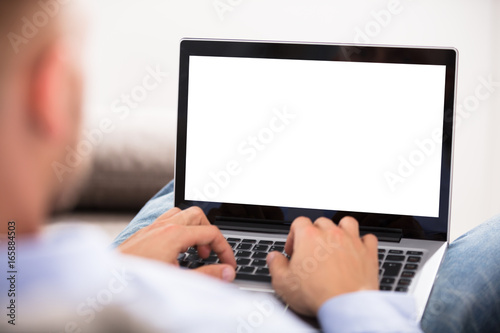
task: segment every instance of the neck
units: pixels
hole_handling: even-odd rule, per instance
[[[34,234],[38,232],[49,214],[48,208],[49,206],[45,199],[47,195],[46,191],[47,187],[40,177],[35,177],[37,170],[31,170],[31,178],[30,173],[20,172],[20,174],[28,176],[15,179],[15,172],[11,172],[11,182],[7,181],[0,181],[4,186],[0,186],[0,233],[4,234],[8,232],[8,222],[15,222],[16,230],[16,235],[30,234]]]
[[[9,231],[15,231],[16,236],[23,235],[31,235],[36,234],[39,232],[44,220],[44,214],[38,213],[28,213],[27,211],[17,212],[11,209],[4,209],[0,207],[1,214],[0,215],[0,234],[5,235],[9,234]]]

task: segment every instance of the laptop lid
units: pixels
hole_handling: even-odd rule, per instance
[[[175,205],[182,209],[192,206],[200,206],[214,225],[238,230],[287,233],[291,223],[298,215],[314,219],[324,216],[338,222],[343,216],[350,215],[358,219],[363,232],[373,232],[382,240],[398,241],[401,237],[417,239],[447,241],[449,227],[453,129],[457,51],[452,49],[261,42],[198,40],[182,40],[180,50],[179,97],[175,184]]]

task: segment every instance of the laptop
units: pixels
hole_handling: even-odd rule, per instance
[[[324,216],[338,223],[343,216],[353,216],[359,221],[361,234],[374,233],[379,239],[380,289],[389,292],[406,292],[415,295],[421,318],[448,243],[450,219],[454,105],[458,51],[453,49],[433,48],[222,40],[202,40],[184,39],[180,46],[179,102],[175,181],[175,205],[182,209],[197,205],[203,209],[211,223],[219,227],[234,250],[238,266],[235,283],[242,289],[261,292],[272,292],[271,279],[265,261],[268,251],[283,251],[290,225],[296,217],[305,216],[313,220]],[[192,268],[219,262],[215,254],[203,261],[192,248],[178,257],[181,265]]]

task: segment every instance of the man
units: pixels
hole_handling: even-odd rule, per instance
[[[498,257],[500,230],[500,216],[497,216],[459,238],[451,244],[446,255],[422,320],[422,327],[425,332],[500,332],[500,261]],[[328,332],[404,332],[412,330],[412,323],[403,319],[412,316],[413,306],[409,297],[400,297],[396,295],[381,292],[377,293],[352,293],[332,299],[319,313],[324,322],[331,320]],[[172,181],[149,201],[139,213],[115,240],[113,245],[127,253],[131,240],[145,236],[144,231],[169,207],[173,206],[174,197],[173,192],[174,188]],[[279,283],[284,277],[275,271],[281,267],[270,261],[269,265],[273,279],[273,284],[278,293],[284,289]],[[329,272],[328,278],[317,283],[321,286],[325,280],[333,283],[336,272]],[[328,268],[336,268],[344,261],[338,260]],[[314,243],[306,240],[300,244],[306,246]],[[376,299],[384,294],[388,299]],[[299,312],[302,303],[296,305]],[[327,311],[329,305],[332,307]]]
[[[43,232],[43,223],[69,183],[60,184],[52,168],[53,162],[63,160],[68,147],[74,147],[79,137],[81,89],[78,59],[78,33],[70,23],[77,22],[70,11],[71,5],[52,1],[59,13],[44,21],[37,1],[0,2],[0,36],[1,58],[0,101],[0,192],[1,252],[7,277],[0,280],[1,302],[4,312],[0,324],[0,331],[27,332],[96,332],[95,325],[117,313],[108,332],[139,326],[139,331],[180,332],[300,332],[311,330],[271,296],[244,293],[228,283],[234,279],[235,260],[231,249],[218,229],[210,224],[200,209],[192,208],[182,211],[171,207],[171,183],[149,203],[121,236],[119,251],[109,251],[96,230],[78,227]],[[293,223],[286,247],[290,260],[277,253],[272,253],[267,258],[276,291],[295,311],[305,315],[317,316],[325,332],[417,332],[421,329],[413,318],[414,306],[410,295],[378,292],[377,240],[371,234],[360,239],[357,222],[351,218],[345,218],[337,225],[325,218],[314,222],[301,217]],[[203,258],[213,249],[224,264],[201,267],[192,272],[177,268],[177,254],[195,245]],[[326,263],[292,286],[287,276],[295,276],[304,259],[314,255],[320,241],[334,243],[336,250],[324,258]],[[498,292],[498,270],[490,270],[485,276],[493,295],[482,295],[481,302],[489,302]],[[499,226],[492,222],[485,232],[475,233],[473,238],[483,237]],[[477,278],[465,286],[470,290],[486,285]],[[479,329],[484,329],[493,317],[485,317],[476,324]],[[495,248],[488,249],[490,254],[498,251],[498,240]],[[439,330],[439,322],[430,320],[431,324]]]

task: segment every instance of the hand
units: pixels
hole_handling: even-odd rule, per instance
[[[272,278],[272,284],[278,295],[297,312],[306,315],[315,316],[322,304],[331,298],[342,294],[364,290],[378,290],[378,276],[377,239],[374,235],[367,235],[362,238],[359,237],[359,227],[357,221],[350,217],[343,218],[337,227],[331,220],[324,218],[317,219],[314,224],[308,218],[300,217],[293,222],[284,250],[291,256],[290,260],[278,252],[273,252],[268,255],[267,260]]]
[[[218,228],[210,224],[202,210],[197,207],[192,207],[182,211],[177,208],[173,208],[161,216],[152,224],[138,231],[117,248],[123,253],[158,260],[179,266],[177,258],[180,253],[184,252],[190,247],[196,246],[200,257],[207,258],[212,250],[216,253],[223,264],[202,266],[194,270],[203,273],[228,281],[234,280],[236,263],[232,249]]]

